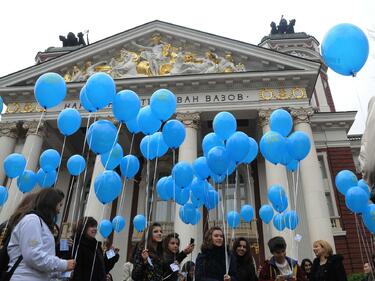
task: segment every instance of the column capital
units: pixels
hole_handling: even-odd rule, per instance
[[[299,108],[291,108],[290,111],[291,114],[294,119],[294,124],[305,123],[310,123],[310,118],[314,113],[314,111],[312,107],[308,107],[306,108],[303,107]]]
[[[197,112],[177,112],[176,115],[176,119],[177,119],[183,123],[186,127],[194,128],[195,129],[199,129],[200,125],[200,114]]]
[[[37,135],[41,137],[45,136],[46,130],[45,122],[43,121],[40,122],[39,129],[38,126],[39,121],[35,120],[31,120],[33,121],[24,121],[23,126],[24,129],[27,130],[27,134],[25,135]],[[37,130],[38,128],[38,132]]]
[[[13,138],[17,138],[18,136],[18,130],[17,123],[15,122],[4,122],[0,123],[0,136],[5,136]]]
[[[268,108],[266,109],[259,109],[258,111],[259,123],[261,127],[264,127],[268,125],[269,124],[269,120],[270,116],[272,113],[274,109]]]

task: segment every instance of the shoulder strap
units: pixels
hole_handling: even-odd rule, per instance
[[[19,256],[17,260],[10,270],[10,272],[9,270],[6,274],[6,278],[7,276],[8,280],[10,280],[16,269],[19,265],[23,259],[22,255],[20,256]]]

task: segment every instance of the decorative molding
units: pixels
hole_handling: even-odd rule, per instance
[[[313,108],[309,107],[308,108],[304,108],[300,107],[302,108],[291,108],[290,112],[294,119],[294,124],[305,123],[310,123],[310,118],[314,113],[314,112]]]
[[[41,137],[43,137],[46,135],[46,131],[45,122],[43,121],[39,122],[35,120],[31,121],[26,121],[23,123],[23,127],[26,131],[27,129],[27,136],[30,135],[37,135]],[[39,123],[39,128],[38,126]]]
[[[13,138],[17,138],[19,135],[19,129],[16,122],[3,122],[1,123],[0,124],[0,136],[5,136]]]
[[[200,114],[197,112],[177,112],[176,117],[176,119],[180,120],[186,127],[193,128],[197,130],[200,128]]]
[[[282,89],[262,88],[259,92],[259,99],[268,101],[269,100],[283,100],[302,99],[306,99],[308,98],[306,93],[306,89],[302,88]]]

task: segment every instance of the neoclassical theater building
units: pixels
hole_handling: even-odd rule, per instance
[[[93,216],[98,220],[113,217],[120,212],[126,219],[126,227],[122,232],[113,234],[113,244],[120,249],[121,261],[114,270],[115,276],[121,276],[122,265],[130,256],[132,246],[139,240],[142,234],[136,232],[131,222],[135,214],[145,213],[146,197],[146,162],[142,160],[141,171],[125,186],[123,209],[119,199],[104,207],[98,201],[93,190],[94,179],[104,169],[98,156],[86,151],[84,156],[88,161],[87,174],[78,179],[70,175],[66,168],[66,161],[72,154],[81,154],[88,121],[104,118],[111,120],[118,126],[109,107],[91,115],[82,108],[78,94],[90,74],[102,70],[114,77],[118,91],[130,88],[139,95],[143,105],[147,105],[151,94],[159,88],[169,88],[177,97],[177,117],[186,127],[186,139],[177,152],[178,160],[191,162],[202,154],[201,140],[211,130],[213,117],[220,111],[229,111],[235,115],[239,129],[259,141],[262,135],[269,130],[269,116],[273,109],[282,108],[289,110],[294,119],[294,129],[303,131],[309,135],[312,141],[311,151],[300,167],[297,203],[293,202],[292,189],[295,178],[282,167],[265,161],[261,155],[249,166],[241,165],[238,169],[238,184],[236,193],[234,177],[230,177],[225,188],[220,187],[225,211],[249,202],[258,210],[261,204],[267,203],[267,187],[277,183],[283,185],[300,216],[300,224],[295,232],[285,230],[279,233],[272,225],[266,225],[259,219],[240,225],[234,235],[250,238],[252,251],[258,263],[269,257],[266,242],[274,235],[284,235],[288,244],[288,254],[296,258],[313,258],[312,242],[321,238],[333,244],[336,251],[346,257],[344,262],[348,272],[362,271],[362,267],[354,215],[346,208],[344,198],[335,190],[334,181],[336,173],[345,168],[356,172],[356,159],[359,152],[360,137],[347,137],[357,112],[336,112],[328,81],[327,71],[319,52],[319,41],[304,32],[275,34],[264,37],[258,46],[160,21],[153,21],[85,46],[52,47],[37,54],[35,65],[0,78],[0,94],[8,107],[0,122],[0,164],[9,153],[19,152],[29,159],[27,168],[37,172],[39,156],[44,149],[53,148],[61,152],[64,139],[57,129],[56,120],[59,112],[65,108],[77,108],[82,115],[82,127],[76,134],[67,137],[57,187],[66,193],[65,210],[61,219],[63,223],[63,235],[70,231],[70,223],[85,215]],[[202,210],[203,218],[197,226],[187,226],[180,221],[177,208],[170,202],[161,201],[155,194],[152,206],[152,220],[163,224],[164,233],[175,231],[180,234],[183,247],[193,236],[197,245],[195,252],[199,251],[204,229],[210,226],[222,224],[222,212]],[[33,88],[38,77],[47,72],[58,72],[67,82],[68,92],[64,102],[47,111],[37,133],[36,129],[42,111],[34,99]],[[10,198],[0,215],[0,221],[4,221],[12,212],[23,196],[18,190],[15,181],[11,182],[0,168],[0,184],[9,187]],[[120,143],[127,155],[133,138],[132,153],[142,158],[139,148],[141,133],[134,136],[123,126],[120,132]],[[171,152],[157,161],[156,179],[170,174],[173,158]],[[152,160],[149,178],[152,188],[156,162]]]

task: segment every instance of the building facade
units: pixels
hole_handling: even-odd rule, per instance
[[[269,115],[275,108],[286,108],[294,117],[294,129],[304,131],[312,140],[311,152],[301,163],[298,176],[291,174],[279,165],[275,166],[259,155],[251,165],[241,165],[238,169],[237,192],[234,177],[229,177],[227,184],[214,186],[221,192],[224,212],[250,202],[258,211],[262,204],[267,203],[267,187],[280,183],[287,191],[291,206],[295,206],[300,216],[300,224],[295,232],[288,231],[278,232],[273,226],[264,224],[260,219],[241,224],[234,234],[249,237],[257,263],[269,257],[265,244],[271,236],[282,235],[288,241],[288,254],[298,259],[313,258],[312,242],[319,239],[328,240],[345,258],[347,272],[359,272],[362,268],[355,219],[345,205],[345,199],[335,190],[334,181],[336,173],[343,169],[356,170],[355,158],[359,151],[360,136],[348,138],[347,134],[355,118],[355,112],[336,112],[328,83],[327,70],[319,53],[319,44],[315,38],[304,33],[275,34],[265,37],[258,46],[159,21],[154,21],[83,47],[50,48],[37,54],[37,65],[0,78],[0,94],[8,107],[1,120],[0,163],[9,153],[20,152],[28,159],[27,169],[38,171],[38,158],[44,149],[51,148],[64,152],[57,185],[67,195],[62,219],[64,236],[70,231],[70,224],[84,215],[90,215],[99,220],[121,214],[126,218],[126,229],[112,237],[114,245],[120,248],[121,261],[114,269],[116,276],[120,276],[123,262],[130,258],[131,248],[142,236],[133,229],[131,221],[136,214],[144,213],[147,204],[152,207],[152,220],[162,222],[165,234],[174,231],[180,233],[183,247],[193,237],[199,250],[204,230],[213,225],[221,225],[223,215],[220,210],[202,210],[203,218],[197,226],[187,226],[178,218],[178,207],[170,202],[160,201],[153,187],[147,199],[146,185],[147,177],[152,188],[157,179],[170,174],[173,161],[192,161],[202,155],[201,141],[206,134],[212,131],[212,121],[216,113],[228,110],[237,118],[238,129],[259,141],[263,134],[269,130]],[[93,188],[94,179],[104,169],[98,156],[83,148],[85,132],[94,119],[109,119],[118,126],[109,107],[94,114],[84,110],[79,101],[80,91],[88,77],[97,70],[107,72],[115,79],[117,90],[129,89],[138,93],[143,105],[148,105],[151,94],[159,88],[168,88],[177,95],[177,118],[186,126],[186,139],[178,150],[152,162],[148,172],[145,160],[141,160],[141,170],[134,179],[126,183],[122,196],[111,204],[104,206],[97,200]],[[65,78],[69,91],[64,101],[41,116],[43,110],[35,103],[33,87],[38,77],[47,72],[57,72]],[[58,131],[56,121],[58,113],[65,108],[76,108],[82,115],[82,127],[77,133],[64,139]],[[4,221],[12,212],[23,196],[18,190],[15,181],[10,181],[0,168],[0,183],[9,187],[10,200],[0,214],[0,221]],[[131,152],[142,159],[139,147],[141,134],[132,135],[123,125],[119,139],[125,154]],[[83,153],[88,162],[86,173],[78,178],[70,176],[66,168],[66,161],[71,155]]]

